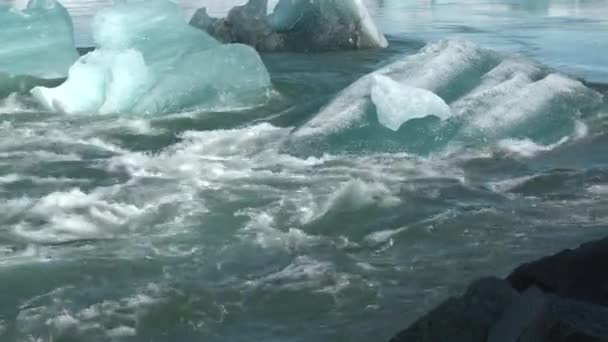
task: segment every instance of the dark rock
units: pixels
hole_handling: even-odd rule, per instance
[[[531,263],[525,264],[516,269],[507,279],[516,290],[522,292],[534,285],[545,292],[552,293],[558,296],[588,302],[599,305],[608,306],[608,238],[601,240],[585,244],[574,250],[567,250],[553,256],[547,257]]]
[[[558,297],[554,295],[544,293],[535,287],[531,287],[521,296],[517,297],[505,312],[500,320],[491,329],[487,342],[555,342],[584,341],[603,342],[608,341],[608,308]]]
[[[506,281],[496,278],[488,278],[477,281],[471,285],[464,296],[449,299],[431,312],[417,321],[407,329],[391,340],[393,342],[485,342],[492,327],[503,315],[505,311],[518,295],[516,291],[512,289]]]
[[[519,267],[505,280],[490,278],[475,282],[463,297],[449,299],[394,338],[390,342],[457,342],[461,341],[474,342],[608,342],[608,238],[585,244],[574,250],[568,250]]]
[[[387,43],[383,38],[378,42],[362,23],[361,19],[344,13],[339,8],[329,5],[321,5],[322,1],[310,0],[302,0],[295,2],[291,0],[280,0],[277,5],[277,9],[299,6],[298,9],[302,14],[296,17],[287,19],[285,25],[275,25],[273,15],[267,16],[268,0],[249,0],[246,5],[233,7],[226,17],[221,19],[210,17],[205,8],[199,9],[190,21],[191,25],[205,31],[223,43],[242,43],[252,46],[260,51],[315,51],[342,50],[386,47]]]
[[[267,0],[251,0],[243,6],[237,6],[231,9],[227,17],[221,19],[210,17],[207,12],[206,8],[202,8],[196,11],[190,22],[191,25],[205,31],[223,43],[241,43],[249,45],[260,51],[271,51],[280,50],[284,46],[283,41],[283,37],[272,29],[266,18],[266,14]]]

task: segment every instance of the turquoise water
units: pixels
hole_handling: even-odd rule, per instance
[[[24,96],[0,100],[0,334],[0,341],[384,341],[449,295],[458,293],[474,278],[485,275],[503,275],[522,262],[604,235],[608,218],[608,143],[606,105],[581,116],[567,140],[549,141],[549,135],[562,131],[544,120],[543,142],[535,144],[516,131],[495,140],[454,140],[449,126],[444,140],[434,139],[431,148],[411,142],[418,136],[435,138],[432,122],[394,133],[372,124],[321,139],[303,139],[297,134],[348,86],[362,76],[405,56],[415,54],[429,42],[445,38],[465,38],[485,48],[520,53],[558,70],[589,81],[598,92],[607,95],[608,1],[391,1],[369,1],[370,8],[389,36],[391,47],[384,51],[262,55],[278,94],[265,106],[247,111],[178,113],[159,117],[65,116],[43,112]],[[87,46],[86,19],[95,6],[67,3],[76,17],[78,41]],[[549,109],[563,115],[580,114],[573,100]],[[446,96],[471,90],[465,79],[442,90]]]

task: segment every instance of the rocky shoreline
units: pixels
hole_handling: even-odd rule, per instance
[[[568,342],[608,342],[608,238],[584,244],[573,250],[566,250],[554,255],[517,267],[506,279],[486,278],[473,282],[463,296],[448,299],[393,338],[390,342]]]

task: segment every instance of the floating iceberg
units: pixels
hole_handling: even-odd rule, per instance
[[[80,58],[70,69],[67,81],[56,88],[37,87],[30,92],[47,110],[69,114],[95,114],[128,113],[152,114],[180,111],[190,109],[222,110],[260,105],[267,101],[271,84],[269,75],[256,51],[245,45],[222,45],[205,33],[186,24],[174,3],[166,0],[134,0],[117,3],[114,7],[98,12],[93,22],[93,36],[97,49]]]
[[[379,123],[388,128],[394,131],[398,131],[401,126],[410,120],[424,118],[428,116],[435,116],[442,120],[448,119],[451,115],[451,110],[444,100],[432,92],[424,89],[407,86],[394,81],[388,77],[380,75],[376,75],[371,90],[371,98],[376,108]]]
[[[362,0],[279,0],[272,13],[268,15],[268,0],[249,0],[247,4],[235,7],[231,10],[226,18],[220,19],[209,17],[205,8],[199,9],[191,19],[190,24],[207,32],[221,41],[229,43],[243,43],[253,46],[260,51],[296,51],[383,48],[388,47],[388,42],[373,20]]]
[[[467,143],[474,142],[485,143],[515,136],[547,144],[555,142],[574,131],[577,121],[583,115],[594,111],[602,105],[602,95],[587,87],[582,82],[567,77],[521,57],[501,54],[494,51],[482,49],[469,42],[456,40],[447,40],[425,46],[418,54],[409,56],[359,79],[340,93],[312,119],[293,133],[294,139],[317,139],[373,126],[371,118],[394,131],[409,120],[432,114],[444,120],[443,127],[425,131],[426,136],[419,138],[432,143],[441,134],[441,142],[446,143],[444,136]]]
[[[54,0],[31,0],[23,11],[19,11],[6,5],[0,4],[0,63],[0,98],[4,98],[12,92],[26,92],[36,85],[52,85],[62,82],[56,79],[66,78],[69,68],[79,56],[74,45],[73,31],[71,19],[65,8]]]

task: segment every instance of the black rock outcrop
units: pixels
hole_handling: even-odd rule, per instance
[[[390,342],[608,342],[608,238],[585,244],[574,250],[569,250],[520,266],[505,280],[494,278],[483,279],[473,283],[463,296],[449,299],[393,338]]]
[[[378,30],[365,9],[357,5],[356,1],[350,0],[280,0],[272,14],[267,14],[268,0],[249,0],[247,4],[232,8],[224,19],[210,17],[205,8],[201,8],[195,13],[190,22],[191,25],[205,31],[220,41],[226,43],[242,43],[252,46],[260,51],[314,51],[345,50],[375,48],[385,48],[388,44],[385,38]]]

